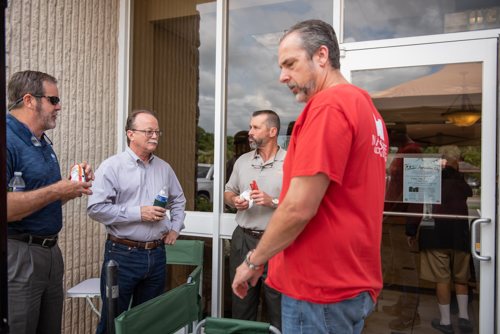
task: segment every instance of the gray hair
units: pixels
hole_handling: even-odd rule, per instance
[[[331,66],[335,69],[340,69],[340,58],[338,41],[333,27],[329,24],[320,20],[306,20],[296,24],[289,29],[285,31],[284,35],[281,37],[280,42],[292,32],[298,32],[299,36],[299,43],[307,53],[311,60],[316,51],[322,46],[326,46],[329,52],[329,61]]]
[[[459,159],[461,155],[461,152],[457,145],[444,145],[439,148],[438,153],[443,154],[444,158],[448,160],[455,161]]]
[[[272,129],[270,128],[275,127],[277,128],[277,134],[279,134],[280,130],[280,119],[276,112],[275,112],[271,110],[258,110],[253,113],[252,117],[255,117],[261,115],[267,115],[267,118],[265,122],[264,122],[268,129]]]

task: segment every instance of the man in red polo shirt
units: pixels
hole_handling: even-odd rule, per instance
[[[368,93],[349,83],[340,72],[338,43],[333,28],[323,21],[311,20],[295,24],[282,38],[279,49],[279,64],[282,69],[280,81],[287,84],[295,95],[297,102],[307,102],[305,108],[295,123],[284,165],[283,185],[278,208],[256,249],[249,252],[243,264],[238,268],[232,287],[236,295],[243,299],[248,288],[247,279],[253,285],[261,275],[263,265],[269,260],[268,284],[282,293],[282,324],[284,333],[312,332],[316,333],[337,332],[361,333],[366,316],[372,311],[382,286],[380,250],[385,183],[385,170],[388,144],[385,126]]]

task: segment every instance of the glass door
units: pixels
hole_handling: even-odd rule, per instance
[[[365,50],[347,50],[341,64],[342,73],[354,84],[368,91],[385,122],[388,131],[390,148],[386,172],[386,194],[381,251],[384,286],[375,309],[366,322],[363,333],[393,332],[438,333],[437,329],[449,330],[448,323],[457,332],[494,333],[495,241],[496,130],[497,40],[493,38],[480,40],[407,46]]]

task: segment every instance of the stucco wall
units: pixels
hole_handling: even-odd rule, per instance
[[[68,177],[70,167],[75,163],[87,160],[96,169],[102,161],[117,152],[117,83],[119,0],[10,0],[6,12],[6,65],[7,79],[17,71],[31,69],[49,73],[57,78],[62,109],[59,115],[56,129],[47,132],[59,160],[63,177]],[[65,204],[63,212],[63,227],[59,239],[65,262],[64,290],[88,278],[100,276],[105,235],[100,224],[92,221],[86,214],[87,198],[83,197]],[[63,318],[63,333],[94,333],[99,318],[92,311],[84,298],[72,299],[66,297]],[[93,299],[96,304],[100,304],[99,299]]]

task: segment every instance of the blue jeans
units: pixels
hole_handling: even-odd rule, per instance
[[[294,299],[282,294],[282,322],[283,334],[291,333],[296,334],[314,334],[318,333],[341,334],[361,333],[364,324],[364,320],[371,312],[375,305],[369,293],[363,292],[356,297],[336,303],[326,304],[318,304]]]
[[[101,275],[101,290],[102,306],[101,319],[97,328],[97,334],[107,333],[107,312],[106,284],[106,265],[111,258],[118,263],[119,305],[119,314],[128,309],[132,295],[133,297],[132,307],[136,306],[164,293],[166,277],[166,254],[164,246],[162,242],[156,249],[148,249],[131,247],[108,240],[106,242],[104,260]]]

